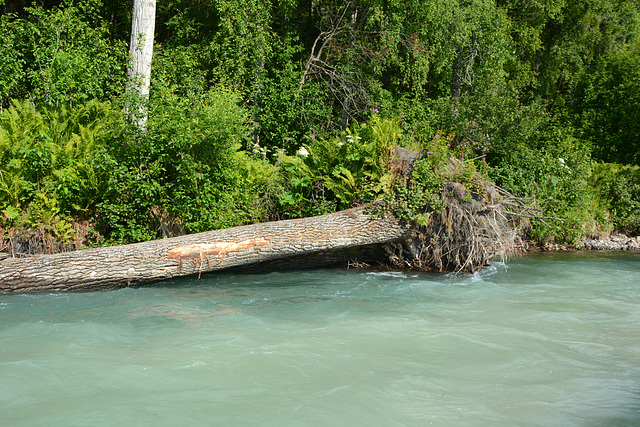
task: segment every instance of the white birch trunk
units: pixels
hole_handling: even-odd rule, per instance
[[[134,124],[141,129],[145,128],[147,117],[147,104],[149,93],[155,26],[156,0],[134,0],[130,46],[130,59],[127,72],[128,76],[128,87],[129,93],[132,98],[128,111]]]

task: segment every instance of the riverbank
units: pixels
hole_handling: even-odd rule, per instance
[[[547,243],[543,245],[539,245],[529,242],[524,243],[521,249],[525,252],[548,251],[561,251],[584,250],[618,250],[622,251],[633,250],[640,250],[640,236],[629,236],[622,234],[614,234],[607,237],[602,237],[597,239],[591,238],[585,239],[574,245]]]

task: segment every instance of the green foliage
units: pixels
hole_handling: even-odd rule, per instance
[[[4,58],[0,64],[0,100],[4,105],[12,98],[29,98],[37,103],[43,102],[49,105],[83,102],[96,98],[105,100],[123,90],[126,63],[124,42],[110,40],[108,27],[96,17],[96,9],[101,5],[99,1],[93,0],[76,6],[70,1],[48,10],[40,6],[27,7],[22,15],[8,14],[0,16],[0,57]]]
[[[619,231],[635,234],[640,233],[640,167],[633,165],[624,165],[609,163],[596,163],[593,167],[590,182],[601,202],[609,213],[613,227]]]
[[[518,196],[534,197],[545,215],[565,218],[549,227],[531,223],[531,236],[541,241],[573,241],[583,233],[607,227],[634,229],[635,183],[625,168],[597,170],[597,187],[588,185],[592,160],[638,164],[640,5],[634,0],[595,0],[587,2],[556,0],[455,1],[375,0],[364,2],[217,0],[163,2],[158,5],[149,120],[146,134],[128,127],[118,108],[91,106],[94,99],[122,104],[131,4],[109,0],[71,1],[11,2],[12,12],[0,15],[0,154],[0,205],[6,225],[46,220],[52,224],[96,215],[112,243],[154,238],[161,222],[172,221],[192,232],[260,219],[304,216],[330,212],[393,194],[400,213],[424,222],[417,206],[430,206],[444,181],[457,180],[478,193],[487,164],[472,158],[486,155],[492,180]],[[393,144],[425,153],[406,189],[392,179]],[[31,103],[10,103],[11,99],[29,99]],[[451,129],[450,135],[439,134],[438,129]],[[309,155],[295,154],[302,146]]]
[[[584,136],[592,142],[595,159],[610,162],[619,162],[640,165],[640,146],[638,142],[640,138],[640,49],[638,52],[624,51],[612,52],[602,58],[595,72],[584,77],[582,84],[577,92],[579,101],[577,105],[580,112],[579,119]]]
[[[460,196],[466,201],[470,201],[473,192],[484,196],[487,183],[485,157],[470,158],[470,150],[466,147],[455,145],[455,134],[441,135],[439,131],[426,148],[420,150],[421,157],[415,162],[411,177],[403,179],[398,178],[392,190],[387,194],[386,202],[398,217],[406,221],[414,221],[423,226],[427,225],[432,212],[440,213],[446,207],[441,196],[446,182],[457,182],[463,184],[468,191]]]
[[[527,133],[521,142],[511,139],[502,146],[497,146],[487,156],[490,166],[489,175],[493,181],[513,194],[523,197],[535,198],[537,208],[542,210],[543,215],[564,219],[564,222],[556,221],[550,223],[551,228],[540,222],[531,223],[531,236],[541,243],[551,240],[572,243],[592,227],[596,213],[584,208],[592,205],[593,197],[587,184],[591,165],[589,149],[583,142],[573,137],[562,124],[542,119],[534,129],[521,129]]]
[[[122,242],[146,240],[156,237],[161,222],[168,218],[182,225],[187,232],[196,232],[242,224],[250,218],[247,207],[252,198],[244,191],[246,184],[242,175],[244,158],[238,151],[247,137],[247,116],[245,110],[238,106],[239,98],[234,91],[221,87],[204,92],[190,92],[187,96],[177,93],[177,88],[159,76],[153,89],[146,132],[141,134],[119,122],[113,131],[108,147],[112,157],[104,157],[105,167],[112,171],[108,183],[108,190],[104,200],[98,204],[100,223],[112,242]]]
[[[301,150],[304,154],[297,157],[283,157],[283,171],[290,186],[284,191],[285,199],[280,202],[285,207],[296,205],[302,208],[302,215],[321,213],[332,207],[343,209],[381,198],[391,187],[391,178],[390,167],[394,145],[399,141],[401,131],[398,120],[385,120],[374,114],[369,122],[361,125],[355,122],[341,137],[329,140],[321,138],[313,140]]]
[[[109,105],[93,101],[71,108],[66,107],[54,108],[35,108],[29,101],[13,103],[0,117],[0,167],[3,179],[0,183],[0,204],[16,206],[30,203],[38,194],[52,196],[62,212],[78,214],[84,212],[95,203],[98,190],[98,184],[93,165],[93,156],[101,147],[101,137],[102,123],[111,113]]]
[[[93,101],[73,107],[47,108],[36,108],[29,101],[15,102],[0,115],[0,211],[7,212],[5,226],[19,228],[38,227],[42,225],[64,241],[68,236],[71,217],[80,218],[90,216],[103,192],[96,154],[102,150],[102,134],[103,122],[113,115],[109,105]],[[10,214],[16,212],[21,215]]]

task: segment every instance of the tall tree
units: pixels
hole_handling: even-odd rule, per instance
[[[147,104],[149,93],[155,26],[156,0],[135,0],[133,9],[131,39],[130,44],[130,58],[128,66],[128,89],[132,99],[128,111],[134,124],[140,129],[145,128],[148,113]]]

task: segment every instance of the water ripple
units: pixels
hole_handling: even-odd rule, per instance
[[[472,275],[324,270],[250,275],[220,274],[174,281],[147,287],[73,294],[0,296],[0,411],[4,425],[96,425],[132,424],[153,425],[408,425],[457,425],[484,426],[541,425],[640,425],[640,258],[633,254],[551,254],[512,259],[508,266],[497,263]]]

